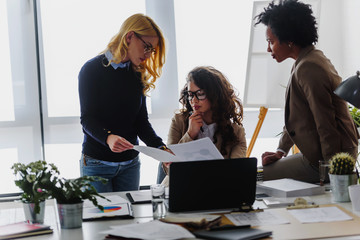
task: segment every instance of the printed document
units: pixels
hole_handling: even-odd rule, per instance
[[[208,137],[185,143],[175,144],[167,146],[175,155],[163,150],[155,148],[145,146],[141,146],[135,145],[134,149],[157,160],[161,162],[176,162],[187,161],[208,160],[223,159],[223,157],[211,140]]]
[[[169,145],[168,148],[170,148],[175,155],[183,161],[211,160],[222,159],[223,159],[223,157],[218,150],[211,140],[211,139],[207,137],[205,138],[199,139],[194,141],[178,144]]]
[[[152,222],[129,224],[125,225],[111,226],[112,230],[104,231],[103,233],[113,236],[127,238],[132,238],[148,240],[152,239],[163,240],[177,239],[188,238],[194,238],[196,237],[184,228],[178,225],[173,224],[169,224],[158,221],[150,221]]]
[[[161,162],[177,162],[181,161],[179,158],[172,154],[166,151],[159,149],[151,147],[136,145],[135,144],[133,149],[138,151],[157,160]]]
[[[317,208],[297,209],[289,210],[289,213],[292,215],[302,223],[308,223],[327,222],[344,221],[348,220],[352,220],[353,218],[342,211],[338,208],[334,206],[335,207],[323,207]]]
[[[110,195],[105,197],[110,200],[110,202],[105,199],[101,198],[97,196],[96,198],[98,202],[98,204],[104,207],[103,211],[93,205],[91,201],[87,200],[84,201],[83,210],[83,220],[86,221],[94,220],[102,218],[116,217],[121,218],[132,218],[132,214],[133,214],[130,202],[127,200],[117,195]]]
[[[262,212],[257,212],[239,213],[227,214],[225,215],[233,224],[238,226],[241,225],[245,225],[250,224],[251,226],[272,225],[284,224],[288,224],[291,222],[285,218],[279,215],[269,211],[266,211]]]

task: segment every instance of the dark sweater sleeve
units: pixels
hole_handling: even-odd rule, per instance
[[[165,145],[162,141],[162,139],[158,136],[157,135],[151,125],[148,118],[148,114],[146,104],[146,98],[144,95],[142,98],[142,104],[138,116],[136,120],[136,126],[138,133],[138,135],[143,142],[148,146],[155,147],[159,147]]]
[[[79,81],[79,90],[80,106],[81,114],[80,118],[82,127],[84,132],[103,145],[107,146],[106,141],[108,134],[107,129],[97,120],[96,116],[99,107],[95,96],[97,96],[97,89],[100,87],[98,79],[101,79],[101,73],[102,71],[98,69],[98,64],[94,61],[89,61],[84,65],[79,73],[78,79]]]

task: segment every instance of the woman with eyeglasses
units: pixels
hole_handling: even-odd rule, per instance
[[[183,107],[172,119],[168,135],[168,144],[174,144],[187,142],[202,138],[209,137],[213,142],[224,158],[236,158],[245,157],[247,148],[244,129],[242,125],[243,115],[243,107],[241,101],[236,95],[232,86],[224,75],[219,71],[212,67],[195,67],[188,75],[187,82],[181,91],[181,95],[179,100]],[[158,182],[162,181],[165,174],[162,168],[159,166]]]
[[[93,183],[98,192],[105,192],[137,190],[139,186],[140,172],[140,164],[137,150],[132,150],[133,146],[138,144],[138,137],[148,146],[159,148],[166,148],[161,138],[157,136],[148,119],[146,104],[146,93],[156,86],[154,84],[160,76],[165,60],[165,41],[161,30],[151,18],[142,14],[135,14],[126,19],[119,31],[111,40],[104,51],[84,64],[79,74],[79,92],[81,112],[81,120],[84,136],[82,148],[82,156],[80,161],[81,175],[98,176],[108,179],[108,184],[97,182]]]
[[[280,63],[289,58],[296,60],[291,70],[290,77],[286,92],[285,115],[285,126],[276,151],[263,153],[262,158],[264,180],[287,178],[313,183],[319,182],[319,160],[328,160],[335,154],[341,152],[347,152],[356,158],[358,147],[358,132],[350,115],[346,102],[335,95],[334,91],[341,82],[341,78],[328,58],[314,46],[318,39],[317,24],[310,5],[294,0],[285,0],[278,3],[272,2],[257,16],[257,24],[261,23],[266,25],[267,50],[276,61]],[[301,153],[285,156],[294,144],[300,149]]]

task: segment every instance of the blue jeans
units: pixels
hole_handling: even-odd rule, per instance
[[[162,167],[162,163],[160,162],[158,166],[158,170],[157,181],[158,184],[162,184],[161,183],[165,177],[166,175],[166,174],[163,169]]]
[[[82,154],[80,161],[80,166],[81,176],[96,176],[103,177],[109,181],[105,184],[98,182],[93,182],[91,183],[96,189],[99,193],[106,192],[131,191],[139,189],[140,175],[140,165],[139,156],[127,162],[107,162],[92,158],[86,155]]]

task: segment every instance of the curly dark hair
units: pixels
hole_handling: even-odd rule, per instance
[[[257,21],[255,25],[262,23],[270,28],[274,35],[279,39],[280,43],[287,42],[291,42],[303,48],[304,47],[314,44],[318,41],[317,24],[310,5],[302,3],[297,0],[282,0],[276,5],[273,0],[266,8],[265,7],[263,12],[256,16]]]
[[[179,101],[183,106],[181,113],[187,116],[188,118],[193,110],[188,99],[188,83],[192,82],[205,92],[207,98],[211,105],[213,122],[217,124],[217,128],[214,134],[214,143],[217,142],[216,134],[220,134],[223,140],[222,142],[220,151],[222,155],[227,155],[226,146],[230,143],[234,146],[239,143],[239,140],[235,134],[232,126],[232,122],[242,126],[243,114],[243,107],[240,99],[236,95],[234,89],[227,79],[221,72],[210,66],[203,66],[201,67],[197,67],[190,71],[187,78],[187,82],[181,91],[181,95]]]

